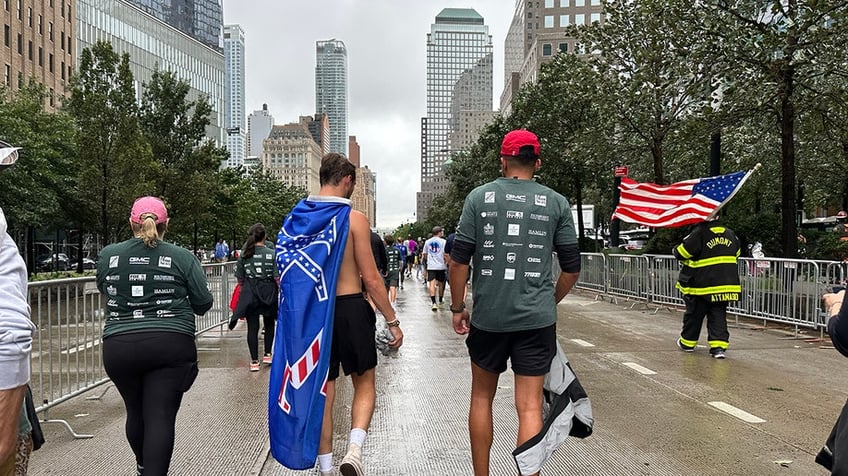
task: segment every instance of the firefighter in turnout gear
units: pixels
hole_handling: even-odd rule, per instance
[[[686,306],[681,334],[677,344],[680,349],[687,352],[693,352],[696,346],[704,317],[707,317],[708,342],[711,355],[717,359],[723,359],[729,344],[729,333],[727,328],[726,315],[728,302],[738,300],[741,289],[737,265],[737,259],[740,254],[739,240],[733,231],[714,220],[697,224],[683,242],[672,250],[673,255],[681,262],[682,266],[676,286],[682,293]]]

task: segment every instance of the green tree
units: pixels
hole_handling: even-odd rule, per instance
[[[106,240],[115,240],[119,235],[119,230],[126,230],[128,211],[134,199],[150,187],[146,184],[152,170],[151,154],[139,128],[135,92],[128,54],[118,55],[108,42],[102,41],[81,51],[78,74],[72,78],[71,96],[65,105],[76,126],[77,132],[75,136],[78,153],[79,187],[82,206],[80,210],[85,225],[95,226]]]
[[[149,144],[156,167],[156,173],[148,193],[162,197],[169,206],[169,212],[173,219],[170,226],[172,235],[184,243],[192,242],[196,224],[212,218],[211,211],[214,197],[215,173],[227,156],[226,150],[215,146],[205,135],[206,128],[210,123],[211,106],[206,98],[189,99],[190,85],[170,71],[157,70],[153,74],[150,82],[146,83],[142,97],[139,117],[142,133]]]
[[[720,74],[729,84],[723,105],[744,115],[756,110],[765,113],[774,126],[771,137],[780,143],[779,157],[782,231],[781,244],[783,257],[797,256],[796,198],[798,166],[796,152],[798,138],[797,120],[815,104],[816,84],[831,78],[844,84],[846,69],[846,48],[848,3],[840,1],[802,0],[772,0],[757,2],[742,0],[706,0],[699,8],[712,44],[721,48],[724,55],[724,67]]]

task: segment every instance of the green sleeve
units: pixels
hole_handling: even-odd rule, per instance
[[[190,264],[186,281],[187,291],[189,300],[192,305],[203,304],[209,303],[213,301],[213,297],[208,287],[205,274],[198,260],[192,258]]]

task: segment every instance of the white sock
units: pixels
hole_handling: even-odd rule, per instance
[[[350,443],[359,446],[360,448],[364,446],[364,442],[367,434],[365,430],[357,428],[353,428],[350,433]]]
[[[319,454],[318,457],[319,471],[324,472],[330,472],[333,468],[333,464],[332,460],[333,456],[332,452],[327,454]]]

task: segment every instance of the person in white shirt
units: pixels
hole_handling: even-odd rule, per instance
[[[439,226],[435,226],[432,231],[433,236],[426,241],[422,249],[422,253],[426,261],[427,277],[429,284],[429,293],[432,304],[432,310],[435,311],[439,309],[443,303],[443,299],[445,290],[447,267],[444,254],[446,241],[443,237],[443,229]],[[436,301],[436,293],[438,287],[438,305]]]

